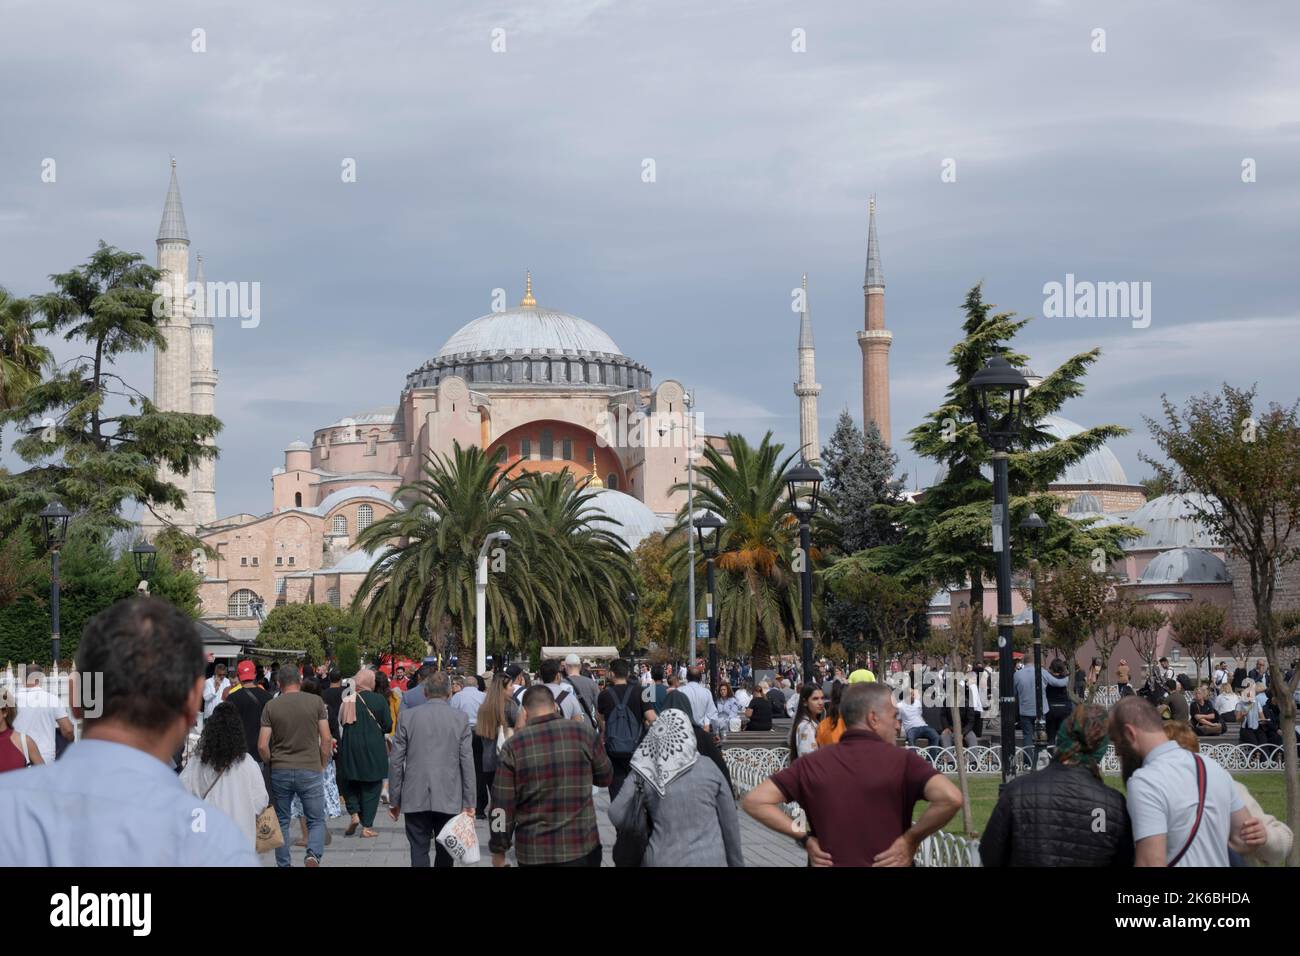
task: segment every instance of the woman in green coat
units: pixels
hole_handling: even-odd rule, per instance
[[[372,829],[380,798],[383,782],[388,772],[388,757],[385,735],[392,730],[391,712],[387,701],[375,691],[375,671],[363,668],[353,679],[351,691],[344,696],[339,713],[340,736],[339,765],[343,782],[343,796],[352,820],[344,835],[352,835],[360,824],[363,838],[373,838],[378,834]]]

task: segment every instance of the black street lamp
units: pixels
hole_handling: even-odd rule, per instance
[[[1042,656],[1040,619],[1036,598],[1036,579],[1037,575],[1036,554],[1036,547],[1031,547],[1030,588],[1030,599],[1032,607],[1032,615],[1035,679],[1035,707],[1036,711],[1034,769],[1038,766],[1037,754],[1039,748],[1046,747],[1048,743],[1042,706]],[[1037,542],[1047,524],[1036,512],[1032,512],[1020,522],[1020,528],[1027,532],[1027,537],[1032,544]]]
[[[137,588],[138,593],[149,594],[150,580],[156,567],[157,548],[145,541],[141,541],[132,547],[131,552],[139,581]]]
[[[712,692],[716,695],[718,688],[717,628],[715,605],[715,559],[719,550],[721,530],[725,523],[713,512],[709,511],[693,522],[696,530],[701,551],[706,557],[707,592],[706,605],[706,614],[708,622],[709,656],[709,681]]]
[[[629,632],[628,657],[631,658],[635,652],[636,647],[637,629],[637,609],[639,602],[639,595],[634,591],[628,591],[625,596],[629,609]]]
[[[1013,684],[1013,622],[1011,610],[1011,568],[1008,472],[1008,451],[1012,440],[1020,431],[1024,397],[1029,385],[1024,376],[1003,357],[995,356],[966,383],[972,399],[972,410],[980,436],[991,445],[994,477],[994,500],[992,520],[992,541],[997,560],[997,586],[1002,783],[1015,775],[1015,733],[1016,711]]]
[[[804,683],[811,679],[813,650],[812,619],[812,566],[810,554],[811,546],[811,522],[817,511],[820,485],[823,479],[821,473],[806,462],[791,469],[785,476],[791,509],[798,519],[799,523],[803,570],[802,581],[802,672]]]
[[[51,590],[52,653],[52,665],[57,671],[60,649],[60,550],[66,539],[67,527],[71,514],[59,501],[53,501],[39,513],[47,545],[51,552],[52,567]]]

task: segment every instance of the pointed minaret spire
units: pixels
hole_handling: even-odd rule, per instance
[[[520,308],[536,308],[536,301],[532,294],[531,275],[531,271],[526,271],[526,288],[525,293],[520,303]]]
[[[869,202],[869,228],[866,269],[864,283],[864,289],[877,288],[884,288],[883,272],[881,267],[877,237],[876,218],[876,200],[873,194]]]
[[[797,355],[799,380],[794,384],[794,391],[799,403],[800,437],[800,454],[803,460],[810,464],[816,464],[820,458],[820,448],[818,422],[818,397],[821,387],[815,380],[815,354],[808,296],[807,273],[802,276],[802,307]]]
[[[196,263],[195,293],[193,301],[194,309],[192,325],[207,325],[211,327],[212,323],[206,304],[206,288],[204,268],[204,260],[202,254],[196,254]]]
[[[814,344],[807,287],[807,274],[803,273],[802,280],[803,307],[801,319],[799,342],[799,349],[814,348]]]
[[[176,161],[173,156],[171,160],[171,177],[158,234],[157,241],[177,241],[189,243],[189,240],[176,172]]]

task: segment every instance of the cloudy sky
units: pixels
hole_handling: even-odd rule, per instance
[[[1039,371],[1093,345],[1105,350],[1085,394],[1065,414],[1083,424],[1120,423],[1136,430],[1113,446],[1133,481],[1148,474],[1137,453],[1150,447],[1140,416],[1220,383],[1258,384],[1265,399],[1293,402],[1300,338],[1300,9],[1292,2],[803,2],[553,0],[549,2],[196,2],[91,4],[0,0],[0,284],[21,295],[47,290],[47,275],[84,261],[99,239],[153,257],[170,156],[176,156],[193,251],[204,253],[208,279],[261,283],[260,326],[217,325],[220,513],[269,509],[269,476],[288,442],[342,416],[396,401],[404,378],[462,324],[490,310],[495,287],[517,300],[528,268],[540,303],[593,320],[656,375],[696,387],[705,427],[796,441],[794,286],[809,273],[824,439],[843,407],[861,415],[862,286],[868,195],[877,194],[892,362],[894,431],[904,471],[918,471],[902,437],[942,395],[966,289],[982,279],[987,300],[1025,315],[1042,316],[1045,283],[1066,279],[1151,282],[1151,325],[1135,329],[1127,318],[1035,318],[1020,343]],[[147,391],[152,367],[145,356],[126,363],[126,374]],[[356,183],[342,182],[343,160],[356,160]],[[41,182],[45,159],[56,160],[57,181]],[[642,181],[644,160],[654,160],[655,182]],[[1243,182],[1243,161],[1252,160],[1256,182]]]

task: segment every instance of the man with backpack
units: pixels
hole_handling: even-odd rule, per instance
[[[613,769],[613,778],[609,788],[610,801],[616,797],[630,770],[631,759],[641,741],[647,721],[654,719],[655,713],[651,705],[645,702],[639,687],[629,683],[630,666],[626,660],[618,659],[612,662],[610,668],[612,684],[599,695],[597,706],[600,717],[602,738]]]
[[[539,672],[541,682],[551,691],[563,719],[587,719],[580,696],[572,685],[562,682],[560,678],[561,667],[560,662],[553,659],[542,660]],[[595,728],[595,720],[590,720],[591,725]]]

